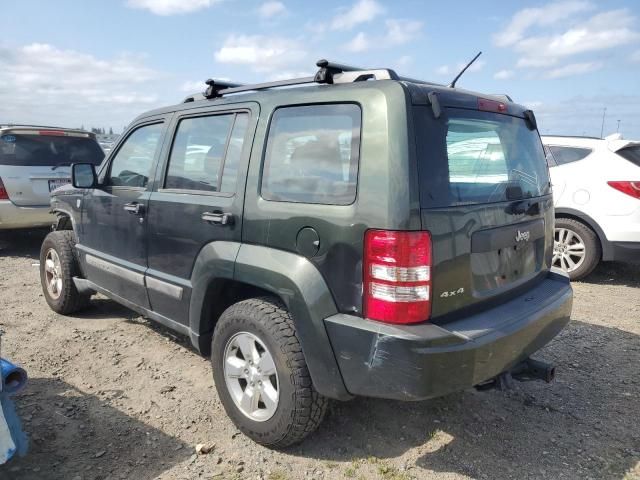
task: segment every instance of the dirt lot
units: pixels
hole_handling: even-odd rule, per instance
[[[576,283],[573,322],[538,357],[558,364],[558,378],[551,386],[539,383],[518,384],[513,392],[478,392],[471,390],[432,401],[409,403],[364,399],[334,405],[320,430],[301,445],[280,453],[257,446],[241,435],[227,419],[213,387],[209,363],[191,349],[188,342],[107,299],[97,298],[90,309],[74,317],[61,317],[49,310],[40,291],[37,262],[41,233],[0,234],[0,328],[4,329],[3,354],[26,367],[31,377],[29,387],[15,399],[31,441],[29,455],[0,469],[0,479],[149,479],[240,478],[277,480],[305,478],[428,479],[487,478],[640,479],[640,268],[615,264],[601,265],[586,282]],[[208,455],[194,455],[196,443],[216,443]]]

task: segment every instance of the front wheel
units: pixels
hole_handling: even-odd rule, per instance
[[[74,238],[73,231],[52,231],[45,238],[41,247],[40,258],[40,274],[43,293],[46,300],[51,309],[58,313],[65,315],[76,312],[88,304],[90,296],[79,293],[73,282],[73,277],[79,275],[79,268],[73,251],[74,245]]]
[[[221,316],[216,325],[212,343],[212,361],[214,381],[221,401],[229,417],[243,433],[258,443],[275,448],[283,448],[301,441],[318,427],[324,417],[328,400],[315,391],[295,329],[291,315],[281,304],[265,297],[242,301],[229,307]]]
[[[553,258],[552,262],[553,266],[559,267],[568,274],[571,280],[578,280],[583,278],[593,271],[600,259],[601,255],[601,247],[598,239],[594,231],[587,226],[577,220],[565,218],[557,218],[555,225],[555,232]]]

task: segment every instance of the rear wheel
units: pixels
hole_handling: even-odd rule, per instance
[[[79,275],[79,269],[74,252],[74,238],[73,231],[53,231],[44,238],[40,254],[40,276],[44,296],[51,309],[58,313],[66,315],[76,312],[88,304],[90,296],[80,294],[73,283],[73,277]]]
[[[301,441],[318,427],[324,417],[328,400],[315,391],[295,329],[292,318],[282,305],[268,298],[258,298],[242,301],[229,307],[221,316],[216,325],[212,343],[212,361],[214,381],[221,401],[229,417],[243,433],[258,443],[275,448],[283,448]]]
[[[577,280],[583,278],[593,271],[601,257],[601,247],[596,234],[587,226],[577,220],[565,218],[557,218],[555,224],[554,252],[553,253],[553,266],[560,268],[567,273],[572,280]]]

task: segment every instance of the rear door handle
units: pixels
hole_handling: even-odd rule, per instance
[[[123,206],[124,210],[132,214],[136,214],[136,215],[141,213],[143,209],[143,205],[139,203],[135,202],[131,202],[133,203],[128,203]]]
[[[231,213],[222,213],[204,212],[201,217],[203,221],[210,223],[222,225],[229,225],[233,223],[234,218]]]

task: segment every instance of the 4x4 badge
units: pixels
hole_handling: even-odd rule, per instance
[[[519,229],[515,238],[516,242],[527,241],[529,241],[530,237],[530,233],[529,231],[525,231],[521,232]]]

